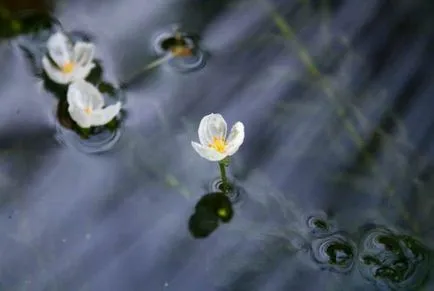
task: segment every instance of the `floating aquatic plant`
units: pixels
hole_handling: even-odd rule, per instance
[[[199,46],[194,40],[194,38],[186,33],[180,32],[177,28],[172,32],[167,32],[162,34],[157,37],[155,42],[154,47],[158,55],[162,56],[162,58],[153,63],[160,64],[166,61],[170,67],[180,72],[187,72],[196,70],[202,68],[205,64],[205,54]]]
[[[404,234],[394,232],[386,227],[380,226],[376,226],[366,232],[360,244],[360,248],[358,256],[358,264],[359,270],[363,277],[372,282],[381,289],[394,290],[415,290],[423,285],[429,275],[430,265],[430,253],[423,244],[414,238]]]
[[[66,35],[61,32],[56,32],[47,40],[47,46],[48,54],[43,56],[42,61],[42,65],[44,70],[50,79],[59,84],[68,84],[74,81],[84,79],[88,76],[91,71],[96,65],[93,61],[95,48],[94,44],[88,42],[78,41],[73,44],[71,40]]]
[[[232,188],[228,181],[226,173],[226,167],[228,167],[230,162],[229,157],[233,155],[238,151],[244,140],[244,136],[245,136],[243,123],[238,121],[232,127],[228,136],[227,133],[227,124],[222,115],[212,113],[204,117],[203,117],[199,125],[198,134],[200,143],[192,141],[192,146],[199,155],[207,160],[219,163],[220,172],[222,184],[221,185],[222,191],[226,193]]]
[[[119,101],[115,104],[104,107],[104,99],[102,95],[98,90],[98,89],[91,84],[83,80],[77,80],[69,86],[67,94],[68,111],[72,119],[82,128],[88,128],[96,126],[101,126],[105,125],[115,118],[119,113],[121,109],[121,104]]]
[[[109,96],[87,81],[81,80],[73,82],[68,88],[67,98],[60,99],[57,108],[57,121],[56,126],[57,132],[57,137],[60,142],[73,147],[82,152],[90,154],[103,152],[112,148],[120,138],[121,132],[120,128],[123,115],[120,100],[113,104],[109,100],[114,97],[113,95]],[[121,92],[118,91],[115,95],[119,99]]]

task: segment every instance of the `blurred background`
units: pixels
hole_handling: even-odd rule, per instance
[[[223,291],[282,290],[314,291],[333,290],[433,290],[432,267],[434,200],[434,113],[434,53],[434,3],[429,0],[241,0],[202,1],[192,0],[141,1],[79,0],[46,1],[0,0],[0,235],[0,290],[59,291],[177,290]],[[94,43],[102,80],[120,91],[126,113],[118,143],[109,151],[94,155],[82,154],[57,131],[56,110],[60,93],[45,84],[40,63],[48,36],[60,29]],[[229,125],[242,120],[246,133],[244,144],[232,159],[227,173],[236,187],[237,199],[233,201],[218,191],[219,166],[199,157],[189,143],[198,140],[197,129],[201,118],[210,113],[222,113]],[[194,36],[207,59],[203,67],[182,74],[166,63],[145,69],[159,57],[154,50],[155,37],[176,27]]]

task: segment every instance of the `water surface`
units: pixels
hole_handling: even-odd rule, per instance
[[[11,33],[0,41],[0,150],[0,221],[3,234],[0,238],[0,290],[90,290],[199,290],[203,291],[284,290],[431,290],[434,285],[430,275],[434,234],[431,225],[433,206],[433,93],[433,36],[432,5],[425,1],[331,1],[179,1],[134,0],[114,1],[82,1],[55,2],[53,15],[64,29],[84,35],[96,44],[105,80],[123,89],[126,115],[120,139],[111,150],[99,155],[87,155],[57,140],[55,116],[56,98],[45,86],[37,71],[37,59],[31,60],[22,45],[36,51],[45,32],[15,35]],[[246,125],[245,143],[231,161],[230,175],[242,193],[239,200],[231,206],[213,195],[218,171],[217,165],[200,158],[191,147],[190,140],[197,140],[197,127],[202,117],[213,112],[222,114],[230,125],[240,120]],[[152,41],[157,34],[171,29],[174,25],[199,36],[201,48],[210,56],[201,70],[183,74],[165,65],[136,74],[157,58]],[[230,207],[232,219],[215,218],[216,205]]]

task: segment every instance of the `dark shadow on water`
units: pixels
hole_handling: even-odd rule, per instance
[[[0,154],[3,167],[8,170],[0,175],[6,174],[7,179],[11,179],[10,183],[2,187],[0,198],[0,209],[3,209],[11,203],[18,202],[29,194],[25,189],[29,187],[40,175],[39,169],[43,167],[47,161],[47,157],[54,153],[58,147],[53,137],[54,131],[50,128],[31,128],[27,129],[18,129],[10,131],[3,131],[0,136]]]
[[[0,4],[0,39],[9,39],[20,35],[24,35],[36,33],[43,30],[47,30],[53,27],[53,25],[59,25],[59,23],[55,18],[51,16],[50,12],[51,8],[47,7],[42,7],[42,9],[28,8],[22,9],[8,9]]]
[[[218,192],[213,193],[209,193],[202,196],[195,206],[194,213],[190,216],[188,224],[189,230],[191,234],[194,238],[206,238],[218,228],[221,223],[229,223],[233,217],[234,213],[231,201],[229,199],[224,193]]]

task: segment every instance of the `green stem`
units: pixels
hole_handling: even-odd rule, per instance
[[[226,193],[229,187],[229,186],[226,174],[226,167],[228,164],[228,160],[227,162],[225,158],[224,160],[220,161],[219,162],[220,173],[222,182],[222,190],[225,194]]]

